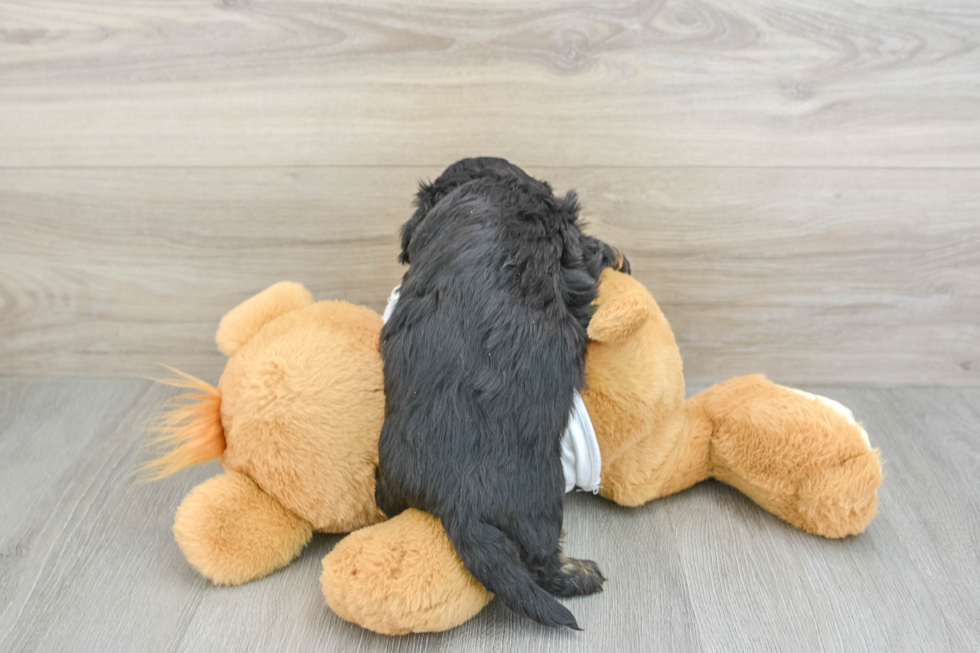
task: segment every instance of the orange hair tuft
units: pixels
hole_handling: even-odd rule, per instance
[[[199,379],[168,366],[163,366],[178,376],[170,379],[155,379],[158,383],[194,391],[180,394],[168,400],[161,413],[148,430],[155,435],[150,444],[168,449],[164,454],[140,468],[138,472],[148,472],[144,480],[155,481],[167,477],[187,467],[220,457],[226,447],[220,412],[221,394],[217,388]]]

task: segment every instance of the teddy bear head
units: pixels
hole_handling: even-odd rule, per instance
[[[216,337],[219,349],[230,357],[217,387],[220,392],[220,416],[226,444],[221,460],[223,467],[248,475],[260,488],[321,532],[346,532],[384,519],[374,502],[374,471],[378,459],[377,442],[384,415],[383,371],[378,345],[382,321],[374,311],[342,301],[313,302],[309,291],[299,284],[284,283],[275,285],[237,307],[223,318]]]

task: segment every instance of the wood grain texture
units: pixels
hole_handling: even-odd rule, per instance
[[[727,0],[518,3],[513,1],[330,3],[312,0],[182,0],[178,2],[99,0],[79,4],[55,0],[3,0],[0,9],[0,166],[344,165],[441,165],[475,153],[494,153],[531,165],[643,165],[980,167],[980,7],[966,0],[895,2]]]
[[[974,651],[980,648],[980,628],[974,610],[980,599],[978,476],[980,472],[980,392],[974,389],[873,389],[806,386],[850,406],[882,451],[887,477],[880,491],[880,513],[863,536],[827,541],[794,530],[728,487],[711,482],[636,509],[626,509],[585,494],[570,495],[566,515],[568,553],[597,559],[610,579],[601,595],[568,601],[586,632],[551,631],[519,619],[494,602],[469,623],[446,633],[395,638],[374,635],[335,617],[325,605],[318,586],[319,562],[339,537],[318,535],[296,564],[265,579],[239,588],[212,587],[186,564],[170,533],[173,513],[186,491],[217,471],[216,464],[190,470],[166,482],[136,485],[128,475],[145,457],[140,427],[170,391],[138,380],[0,380],[0,651],[430,651],[735,651]]]
[[[633,261],[634,273],[659,300],[677,335],[690,381],[701,384],[759,370],[786,382],[980,385],[980,171],[697,168],[533,168],[528,169],[563,190],[576,187],[592,231],[621,247]],[[0,170],[0,375],[148,375],[162,361],[214,381],[224,365],[213,341],[218,319],[240,301],[281,279],[306,283],[318,299],[344,299],[379,310],[400,276],[397,229],[411,211],[409,202],[418,178],[437,175],[440,167],[223,169]]]
[[[136,0],[0,0],[0,375],[147,375],[162,361],[214,379],[223,365],[211,342],[218,318],[235,303],[280,279],[302,280],[320,298],[342,298],[378,309],[401,273],[394,261],[398,227],[407,216],[415,182],[463,156],[500,154],[565,188],[577,187],[595,231],[627,252],[677,330],[689,379],[699,384],[759,370],[788,382],[980,386],[980,6],[966,1],[644,0],[518,2],[514,0],[325,2],[318,0]]]

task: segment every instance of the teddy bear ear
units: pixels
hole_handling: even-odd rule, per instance
[[[628,336],[647,321],[653,314],[651,297],[638,289],[629,291],[599,305],[592,317],[588,327],[588,336],[590,340],[598,342],[613,342]]]
[[[309,305],[313,303],[312,295],[302,284],[291,282],[280,282],[239,304],[222,318],[216,336],[216,342],[220,351],[227,356],[232,356],[267,324],[284,314]]]

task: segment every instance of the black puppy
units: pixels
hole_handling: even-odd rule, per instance
[[[608,245],[580,232],[576,195],[556,198],[549,187],[501,158],[476,158],[454,163],[432,184],[420,187],[415,215],[403,226],[401,262],[412,264],[403,280],[400,299],[382,333],[386,405],[376,489],[377,505],[391,518],[411,506],[438,516],[467,569],[512,610],[546,625],[578,628],[574,615],[552,597],[581,595],[600,591],[604,579],[594,562],[565,558],[559,546],[565,486],[559,448],[576,389],[582,387],[588,325],[601,269],[612,265],[628,271],[628,264]]]

